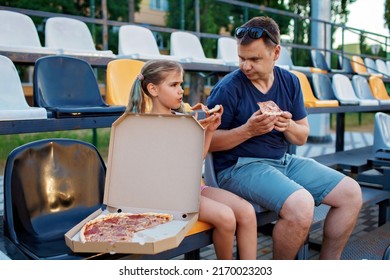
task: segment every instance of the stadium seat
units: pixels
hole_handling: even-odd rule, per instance
[[[58,52],[54,49],[46,47],[42,47],[36,27],[34,23],[30,17],[24,14],[16,12],[5,10],[0,10],[0,50],[4,51],[20,52],[31,53],[55,54]]]
[[[27,143],[13,150],[8,156],[4,173],[4,219],[5,233],[16,246],[32,259],[80,259],[84,257],[80,254],[74,255],[65,242],[64,234],[96,210],[102,207],[106,169],[104,161],[95,147],[88,143],[72,139],[57,139],[53,138]]]
[[[361,75],[370,76],[368,75],[384,76],[382,75],[377,73],[369,72],[364,61],[362,57],[355,55],[354,54],[351,58],[351,66],[354,72],[355,73]],[[368,59],[368,63],[372,66],[372,65]],[[373,70],[371,66],[369,71]]]
[[[134,25],[124,25],[119,28],[119,36],[118,57],[126,58],[147,60],[152,59],[162,59],[179,60],[173,56],[161,54],[158,47],[157,42],[151,30],[145,27]]]
[[[25,98],[21,81],[19,75],[15,66],[11,60],[7,57],[0,55],[0,121],[16,120],[37,119],[47,119],[47,112],[45,108],[30,107],[27,102]]]
[[[305,107],[335,107],[339,105],[338,101],[336,100],[320,100],[315,96],[314,95],[311,86],[307,77],[304,73],[298,71],[292,70],[289,71],[294,74],[298,77],[301,87],[304,99],[304,103]]]
[[[335,74],[332,78],[332,84],[334,91],[335,95],[339,101],[341,105],[350,105],[355,104],[353,105],[373,106],[378,105],[378,104],[376,100],[368,99],[362,99],[358,98],[356,94],[351,81],[346,75],[340,74]]]
[[[237,51],[237,43],[236,39],[228,37],[222,37],[218,39],[217,59],[221,59],[228,65],[233,65],[238,66],[239,64],[239,59]]]
[[[220,64],[224,65],[226,63],[222,59],[206,58],[203,48],[199,39],[197,36],[191,33],[182,31],[176,31],[171,33],[170,41],[171,45],[170,54],[178,58],[182,62],[186,62]]]
[[[363,99],[371,100],[375,100],[377,103],[377,105],[379,105],[379,101],[374,97],[372,93],[368,82],[366,78],[367,77],[365,77],[358,75],[353,75],[352,80],[353,87],[358,98]]]
[[[63,17],[52,17],[47,19],[45,26],[45,46],[59,50],[60,54],[103,57],[107,57],[114,58],[115,56],[111,50],[96,50],[92,35],[85,22],[75,19]]]
[[[390,97],[384,84],[383,80],[380,78],[375,76],[371,76],[370,78],[369,76],[369,83],[371,91],[374,97],[379,100],[380,104],[390,104]]]
[[[121,115],[125,110],[125,106],[118,106],[106,104],[101,95],[95,74],[90,64],[84,60],[74,57],[57,55],[59,56],[47,56],[39,58],[35,64],[33,80],[33,96],[35,106],[43,107],[56,118],[75,117]]]
[[[278,59],[277,59],[275,64],[280,67],[284,68],[288,70],[294,70],[302,72],[309,72],[322,73],[326,73],[326,70],[308,66],[296,66],[294,65],[290,55],[289,52],[286,47],[280,45],[280,54]]]
[[[374,136],[373,151],[376,158],[385,159],[390,160],[390,116],[382,112],[378,112],[375,114],[374,127]]]
[[[367,72],[370,74],[379,74],[377,70],[376,63],[372,58],[366,57],[364,59],[364,63],[367,69]]]
[[[331,69],[326,61],[324,54],[319,50],[315,49],[312,49],[311,51],[311,55],[313,66],[316,68],[321,69],[327,72],[328,73],[347,73],[345,69]]]
[[[106,96],[106,102],[111,105],[120,105],[127,106],[128,104],[129,96],[131,88],[137,76],[141,71],[141,69],[145,63],[143,61],[128,59],[118,59],[110,61],[107,65],[106,80],[107,89]]]
[[[390,73],[389,69],[388,69],[385,61],[381,59],[376,59],[375,62],[377,71],[381,74],[383,74],[385,78],[390,78]]]
[[[312,81],[314,95],[320,100],[335,100],[338,102],[333,90],[332,84],[331,80],[328,75],[319,73],[312,73],[311,77]]]

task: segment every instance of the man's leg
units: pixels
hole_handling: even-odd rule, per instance
[[[274,228],[273,235],[273,259],[294,259],[307,237],[312,222],[314,209],[314,202],[310,193],[303,189],[300,189],[289,196],[285,202],[279,214],[279,219]]]
[[[346,177],[324,198],[323,203],[331,206],[331,207],[324,224],[324,230],[322,248],[320,255],[320,259],[340,259],[343,250],[356,224],[357,218],[362,205],[362,200],[361,189],[358,183],[350,177]]]

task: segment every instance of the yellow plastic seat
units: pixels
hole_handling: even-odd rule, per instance
[[[307,77],[304,73],[294,70],[290,70],[291,73],[295,74],[298,78],[299,79],[303,94],[305,107],[337,107],[339,104],[337,100],[320,100],[317,98],[315,96],[310,85],[309,81]]]
[[[127,106],[128,104],[129,96],[131,88],[137,76],[141,71],[141,69],[145,63],[143,61],[128,59],[117,59],[109,62],[107,66],[106,83],[107,84],[106,101],[108,104],[115,105],[122,105]]]
[[[390,97],[387,91],[383,81],[382,79],[376,76],[371,76],[369,79],[369,83],[371,90],[372,94],[375,98],[379,100],[380,104],[390,104]]]

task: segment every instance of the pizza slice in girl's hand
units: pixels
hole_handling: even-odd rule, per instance
[[[271,115],[281,115],[283,111],[279,108],[279,107],[274,101],[270,100],[271,101],[259,102],[257,103],[261,110],[262,114]]]
[[[197,103],[197,104],[190,108],[194,111],[199,110],[203,110],[201,111],[205,112],[206,116],[207,117],[213,114],[214,113],[220,112],[222,107],[220,105],[216,105],[214,108],[210,109],[205,105],[201,103]]]

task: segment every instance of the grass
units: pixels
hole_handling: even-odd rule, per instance
[[[83,130],[60,131],[54,132],[7,135],[0,135],[0,175],[2,177],[7,156],[13,149],[23,144],[41,139],[50,138],[66,138],[77,139],[94,144],[95,144],[104,159],[107,158],[110,134],[110,128],[100,128],[96,129],[97,137],[97,143],[93,143],[93,129]],[[373,132],[374,117],[375,113],[366,113],[362,114],[356,113],[347,113],[345,119],[347,131]],[[334,130],[336,126],[336,115],[332,113],[331,120],[331,129]]]

